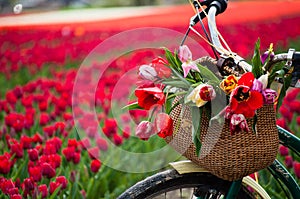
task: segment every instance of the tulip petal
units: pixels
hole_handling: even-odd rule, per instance
[[[239,80],[238,81],[238,85],[244,85],[249,87],[250,89],[252,86],[253,82],[255,78],[253,73],[252,72],[248,72],[244,74],[243,74]]]

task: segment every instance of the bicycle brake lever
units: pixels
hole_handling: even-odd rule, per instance
[[[296,52],[295,49],[289,49],[288,53],[287,54],[287,60],[284,68],[286,76],[287,75],[291,75],[291,81],[290,85],[291,87],[300,88],[300,52]],[[281,78],[276,78],[276,81],[280,82],[278,83],[283,83],[283,79]]]
[[[298,88],[300,88],[300,52],[297,52],[293,51],[292,64],[293,67],[292,78],[291,86]]]

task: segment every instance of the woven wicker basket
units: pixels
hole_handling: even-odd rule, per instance
[[[199,158],[196,154],[196,150],[192,140],[192,128],[191,113],[189,107],[182,108],[179,104],[170,114],[174,122],[174,135],[165,139],[177,151],[195,163],[211,172],[213,174],[225,180],[234,181],[255,172],[268,166],[274,161],[278,150],[278,134],[276,126],[274,109],[272,105],[266,105],[257,111],[256,133],[252,131],[253,119],[248,119],[247,122],[251,132],[245,133],[243,132],[230,135],[229,123],[220,124],[216,122],[209,125],[209,121],[204,111],[200,121],[201,127],[201,138],[200,138],[202,145]]]

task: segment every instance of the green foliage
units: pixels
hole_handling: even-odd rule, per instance
[[[262,65],[260,57],[260,39],[258,39],[255,45],[254,54],[251,61],[252,61],[252,73],[254,74],[255,78],[257,78],[264,74],[263,73]]]

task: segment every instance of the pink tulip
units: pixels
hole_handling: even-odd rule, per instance
[[[194,71],[200,72],[199,68],[198,68],[196,63],[192,61],[192,54],[189,48],[185,45],[179,47],[179,54],[178,52],[179,58],[182,62],[182,66],[184,74],[184,77],[186,77],[191,69],[196,70]]]
[[[143,121],[140,123],[139,124],[136,129],[136,136],[143,140],[148,140],[151,136],[155,134],[154,126],[153,123],[152,123],[148,121]]]

